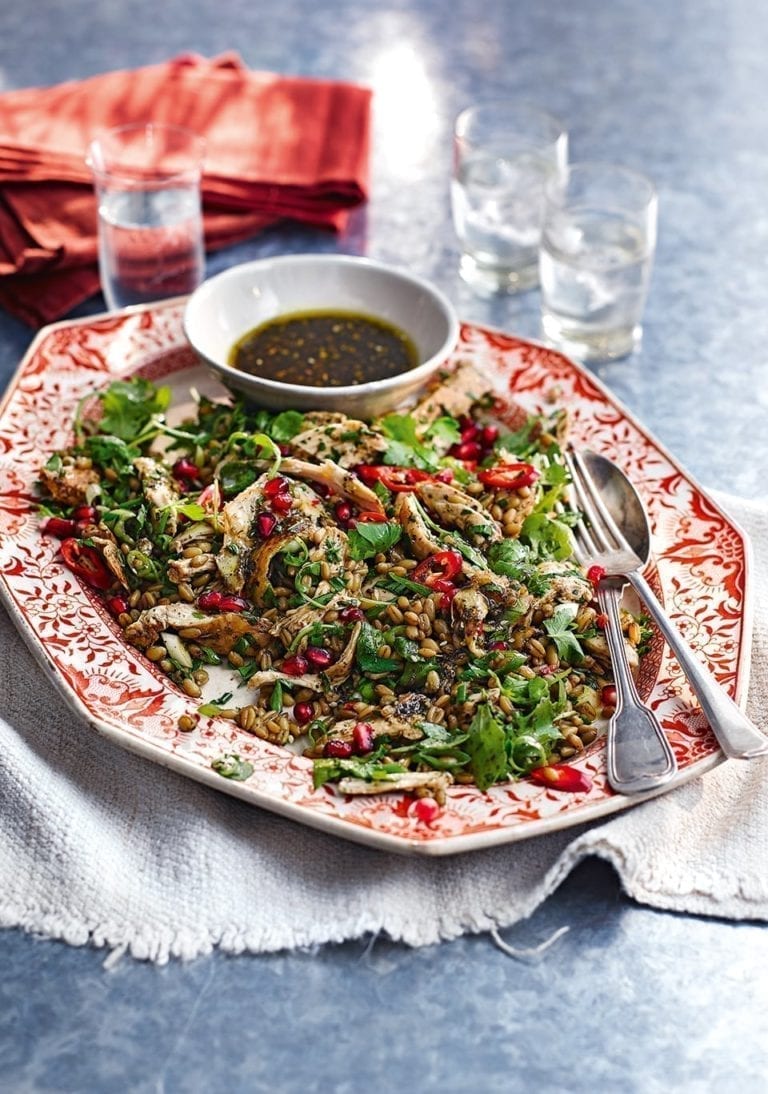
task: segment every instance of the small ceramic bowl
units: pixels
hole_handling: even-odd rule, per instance
[[[439,368],[445,365],[458,341],[459,325],[452,306],[438,290],[419,277],[367,259],[340,255],[291,255],[258,260],[238,265],[207,280],[192,294],[186,306],[183,323],[187,339],[200,358],[210,366],[225,385],[247,395],[253,402],[271,409],[340,410],[354,417],[370,418],[386,412],[414,397]],[[272,318],[316,309],[358,313],[381,319],[405,332],[418,353],[418,365],[395,376],[349,386],[317,387],[284,383],[235,369],[227,363],[234,344],[248,332]]]

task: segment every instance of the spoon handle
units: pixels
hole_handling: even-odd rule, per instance
[[[674,653],[695,694],[723,752],[730,758],[747,759],[768,754],[768,736],[760,732],[722,688],[699,660],[659,603],[649,585],[639,572],[635,571],[626,575],[641,598],[646,608],[659,627],[666,641]]]
[[[620,618],[621,591],[625,583],[623,578],[606,578],[599,584],[598,603],[609,619],[605,634],[610,650],[617,695],[616,708],[608,723],[607,744],[607,770],[609,782],[615,791],[626,794],[639,793],[657,788],[667,783],[677,772],[677,764],[671,748],[655,715],[639,698],[627,660]]]

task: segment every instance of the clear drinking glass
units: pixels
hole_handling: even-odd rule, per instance
[[[93,175],[98,204],[99,265],[102,288],[108,307],[113,309],[190,293],[204,278],[204,243],[200,188],[204,142],[198,135],[182,127],[151,123],[127,125],[106,131],[91,142],[86,159]]]
[[[462,248],[460,271],[463,278],[481,293],[518,292],[538,284],[538,250],[543,212],[545,180],[563,171],[567,161],[568,136],[561,122],[551,114],[526,103],[497,101],[470,106],[457,117],[454,133],[454,153],[451,192],[454,226]]]
[[[657,195],[653,183],[640,173],[614,164],[588,163],[571,165],[560,180],[551,180],[546,187],[546,206],[540,253],[542,328],[547,339],[576,358],[590,363],[627,356],[640,344],[642,333],[641,321],[647,295],[657,236]]]

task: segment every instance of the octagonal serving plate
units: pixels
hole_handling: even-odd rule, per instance
[[[415,815],[410,798],[398,793],[348,799],[329,786],[313,790],[311,761],[291,750],[255,739],[228,720],[202,717],[194,733],[180,732],[177,719],[184,713],[195,713],[197,705],[133,647],[127,645],[103,604],[60,563],[57,540],[40,535],[35,486],[39,467],[50,452],[72,443],[71,421],[80,398],[136,371],[172,387],[177,412],[191,401],[191,387],[213,396],[224,392],[195,359],[182,334],[183,300],[53,325],[39,332],[0,403],[0,597],[26,642],[81,720],[80,733],[96,730],[120,746],[248,802],[341,837],[388,850],[436,855],[468,851],[526,838],[604,817],[643,799],[616,795],[607,784],[604,749],[599,740],[575,762],[592,781],[587,793],[562,793],[522,780],[492,787],[487,793],[470,786],[453,786],[440,816],[428,825]],[[555,403],[569,408],[572,439],[614,459],[630,475],[648,508],[653,530],[653,558],[646,572],[670,615],[725,689],[738,703],[746,694],[751,626],[748,592],[749,546],[745,536],[637,420],[591,374],[555,351],[498,331],[464,324],[455,361],[467,361],[525,409],[534,413]],[[674,658],[657,638],[643,664],[639,688],[661,720],[679,763],[679,775],[663,792],[711,769],[724,758]],[[243,783],[223,779],[210,764],[233,751],[252,764],[254,773]]]

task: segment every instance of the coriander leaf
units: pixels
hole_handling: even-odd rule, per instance
[[[461,435],[458,423],[454,418],[446,415],[438,418],[432,423],[426,433],[426,438],[434,442],[447,451],[454,444],[459,443],[461,439]]]
[[[218,759],[211,762],[211,768],[223,777],[236,781],[245,781],[253,774],[254,768],[250,762],[242,760],[238,754],[226,754]]]
[[[195,522],[205,521],[209,515],[204,508],[195,502],[181,502],[179,503],[174,503],[173,508],[176,512]]]
[[[543,621],[543,625],[556,647],[560,659],[570,664],[575,664],[581,662],[584,656],[579,641],[571,629],[578,611],[578,605],[573,602],[560,605],[550,618]]]
[[[400,540],[402,533],[402,528],[399,524],[392,522],[383,522],[379,523],[359,523],[348,532],[349,551],[351,559],[358,561],[373,557],[378,553],[385,552]]]
[[[490,545],[488,552],[488,563],[494,573],[519,581],[524,582],[529,574],[533,561],[531,548],[517,539],[505,539]]]
[[[519,538],[534,548],[540,558],[546,558],[561,561],[570,557],[573,552],[573,543],[570,531],[566,524],[543,513],[534,513],[527,517],[522,526]]]
[[[276,442],[287,442],[303,430],[304,424],[304,415],[296,410],[286,410],[276,415],[269,428],[269,433]]]
[[[464,747],[470,758],[470,769],[478,787],[482,792],[504,777],[507,772],[506,737],[501,724],[494,718],[489,705],[486,703],[479,706],[469,728],[469,735]]]
[[[109,435],[97,435],[86,438],[84,446],[91,457],[98,465],[104,468],[108,467],[118,471],[125,470],[132,467],[134,459],[141,455],[139,449],[128,445],[121,437]]]
[[[379,656],[378,649],[381,642],[381,634],[377,631],[367,622],[363,622],[356,649],[356,660],[359,667],[363,672],[376,674],[397,671],[402,667],[401,662]]]
[[[98,426],[102,432],[113,435],[127,441],[137,437],[154,415],[160,415],[170,406],[171,390],[168,386],[158,387],[142,377],[135,377],[127,381],[115,381],[99,396],[102,406],[102,418]]]
[[[391,466],[405,466],[431,471],[437,469],[439,462],[438,454],[429,446],[419,439],[416,420],[410,415],[391,413],[380,419],[378,425],[382,433],[391,440],[384,457],[384,462]]]
[[[247,462],[233,459],[222,464],[219,469],[218,476],[223,493],[229,498],[242,492],[258,478],[260,472]]]

